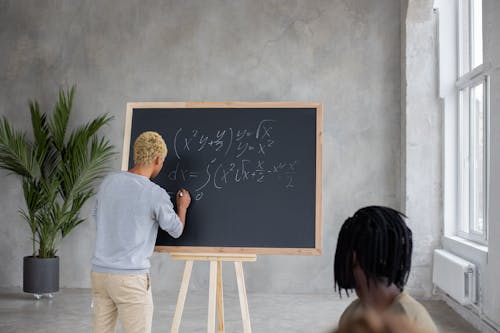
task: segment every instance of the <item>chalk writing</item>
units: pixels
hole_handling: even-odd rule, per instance
[[[213,189],[217,191],[221,191],[228,186],[233,186],[239,184],[252,183],[256,184],[273,181],[285,190],[293,190],[295,186],[295,176],[300,170],[300,161],[295,159],[275,161],[272,157],[272,151],[280,138],[274,136],[274,128],[280,124],[274,119],[262,119],[252,128],[218,128],[209,133],[197,128],[186,128],[182,127],[177,129],[173,141],[173,148],[177,159],[172,168],[168,171],[167,176],[170,181],[178,182],[192,191],[192,197],[197,201],[204,198],[208,189]],[[189,166],[189,160],[195,156],[197,160],[204,160],[200,169],[192,170]]]
[[[177,159],[182,159],[182,155],[188,154],[192,151],[201,152],[208,149],[215,153],[224,152],[224,156],[230,156],[232,148],[236,150],[234,156],[237,158],[244,157],[245,153],[256,151],[261,155],[265,155],[268,150],[272,147],[275,141],[272,137],[272,131],[275,120],[264,119],[258,124],[255,131],[245,128],[236,130],[232,128],[218,129],[212,133],[203,133],[198,129],[187,129],[181,128],[177,129],[174,139],[173,145]]]

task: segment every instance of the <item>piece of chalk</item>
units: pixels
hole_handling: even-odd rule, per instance
[[[177,193],[179,193],[179,197],[180,195],[182,198],[183,194],[182,190],[181,190]]]

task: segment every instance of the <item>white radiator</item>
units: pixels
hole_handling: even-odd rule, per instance
[[[436,249],[438,250],[434,250],[433,272],[433,276],[432,280],[435,285],[445,292],[451,297],[463,305],[467,305],[476,302],[476,276],[475,265],[459,257],[444,250]]]

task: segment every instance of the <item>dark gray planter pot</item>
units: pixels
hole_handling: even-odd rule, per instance
[[[56,292],[59,290],[59,257],[51,258],[38,258],[31,256],[27,256],[23,258],[23,291],[28,293],[39,294],[44,294]]]

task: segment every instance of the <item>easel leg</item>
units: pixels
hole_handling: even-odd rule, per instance
[[[178,333],[184,306],[188,288],[191,274],[193,265],[193,261],[191,260],[186,261],[182,282],[179,293],[175,312],[171,328],[171,333]]]
[[[223,295],[223,291],[222,268],[222,263],[221,261],[217,261],[217,308],[216,306],[217,313],[217,332],[220,333],[224,333],[224,314]]]
[[[209,290],[208,313],[207,333],[214,333],[215,329],[216,311],[216,299],[217,277],[217,261],[213,259],[210,263],[210,267]]]
[[[236,261],[234,262],[237,280],[241,311],[243,324],[243,333],[251,333],[251,328],[249,311],[244,277],[242,263],[241,261]]]

